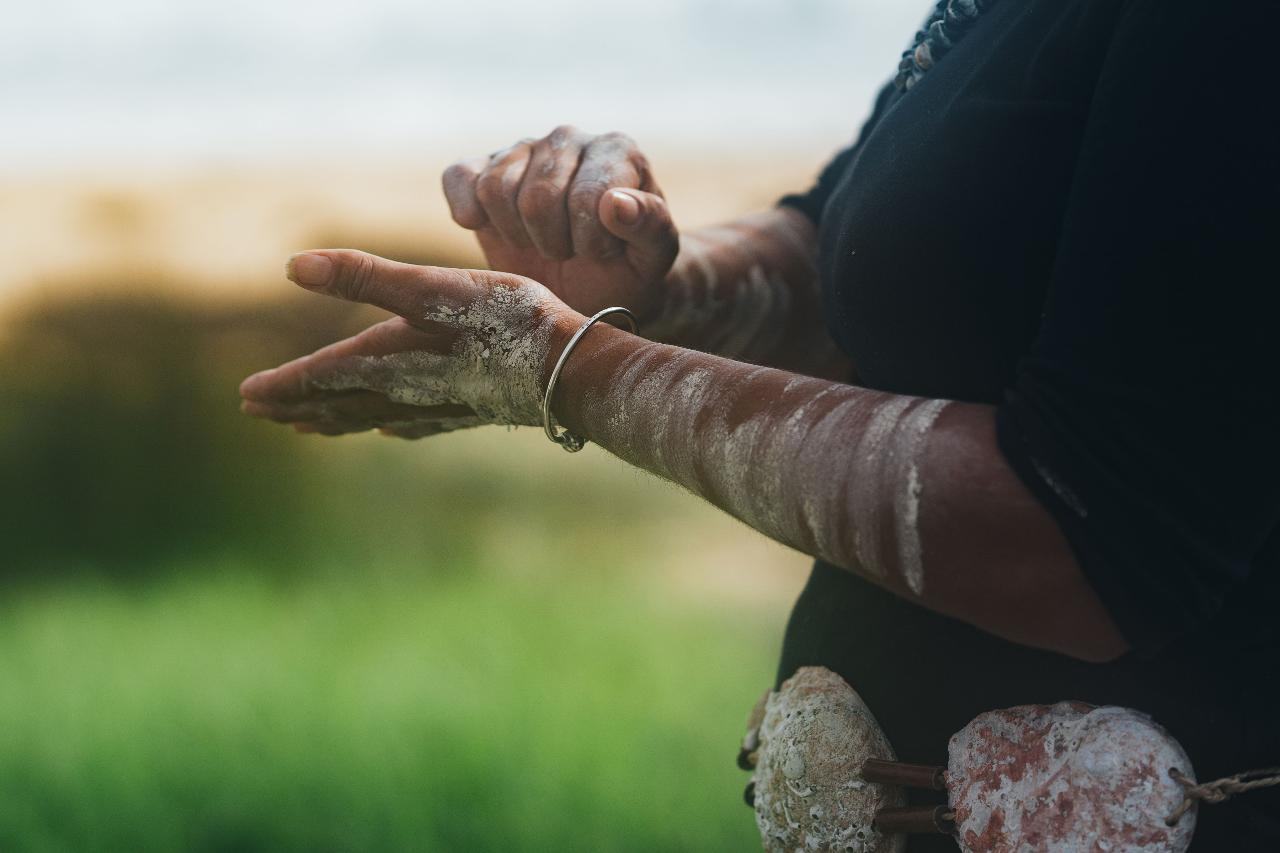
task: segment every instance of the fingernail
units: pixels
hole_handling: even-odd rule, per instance
[[[618,219],[623,225],[632,226],[639,222],[641,215],[641,208],[637,199],[630,194],[614,190],[611,194],[614,200],[615,212]]]
[[[309,288],[317,288],[322,287],[328,283],[332,275],[333,264],[329,258],[323,255],[304,252],[292,255],[286,266],[286,273],[288,278],[301,286]]]

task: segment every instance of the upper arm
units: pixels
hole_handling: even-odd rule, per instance
[[[1232,587],[1247,580],[1259,550],[1280,523],[1280,364],[1272,332],[1279,306],[1273,250],[1280,233],[1280,173],[1274,124],[1275,78],[1261,35],[1277,4],[1252,0],[1213,4],[1183,0],[1136,0],[1126,8],[1099,79],[1066,214],[1041,333],[998,416],[1001,449],[1020,476],[1057,519],[1083,569],[1132,644],[1150,648],[1208,622]]]

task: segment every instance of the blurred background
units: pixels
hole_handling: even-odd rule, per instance
[[[359,329],[377,315],[298,292],[281,275],[286,255],[304,247],[351,246],[418,263],[481,265],[469,236],[450,223],[437,180],[448,162],[569,124],[631,133],[649,154],[679,223],[687,229],[768,205],[781,193],[806,187],[827,157],[852,136],[926,7],[887,0],[651,0],[637,5],[564,0],[369,0],[332,4],[294,0],[52,0],[7,5],[0,19],[0,720],[0,850],[745,850],[758,844],[734,760],[746,713],[770,682],[786,614],[805,577],[808,561],[594,448],[569,458],[535,431],[489,428],[412,443],[369,436],[322,440],[237,414],[239,379]]]

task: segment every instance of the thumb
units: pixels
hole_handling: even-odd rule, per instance
[[[604,227],[625,244],[625,252],[633,267],[644,276],[654,278],[665,275],[673,263],[679,248],[678,233],[665,200],[659,195],[632,188],[615,188],[604,194],[599,202],[599,216]]]

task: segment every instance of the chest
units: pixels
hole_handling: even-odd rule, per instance
[[[1060,232],[1069,205],[1072,177],[1089,114],[1092,87],[1107,46],[1114,4],[1003,0],[988,11],[952,50],[908,91],[896,94],[868,130],[822,215],[820,252],[824,294],[831,331],[854,361],[860,384],[895,392],[995,403],[1036,335]]]

